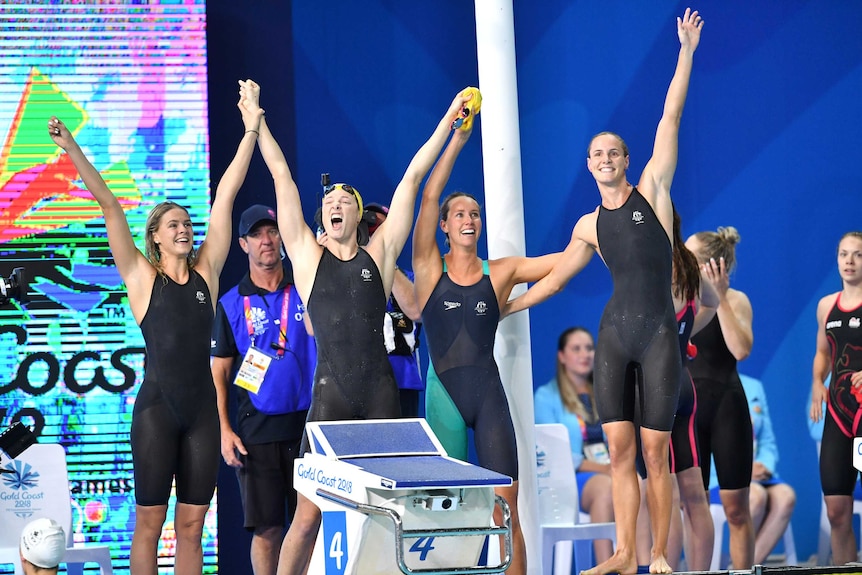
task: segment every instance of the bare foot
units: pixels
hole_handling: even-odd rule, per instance
[[[653,559],[649,567],[649,573],[654,574],[670,574],[673,572],[667,561],[665,556],[659,555]]]
[[[637,573],[638,567],[636,558],[633,553],[623,553],[618,549],[608,560],[590,569],[581,571],[579,575],[606,575],[610,573],[618,573],[621,575],[633,575]]]

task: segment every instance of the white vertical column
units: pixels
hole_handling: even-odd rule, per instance
[[[525,254],[525,244],[516,67],[512,0],[475,0],[475,11],[477,37],[479,84],[483,96],[481,119],[486,221],[485,226],[489,258],[495,259],[508,256]],[[532,373],[528,314],[523,312],[501,322],[497,334],[495,354],[507,395],[518,442],[519,466],[519,514],[528,552],[528,574],[541,574],[541,552],[536,477]]]

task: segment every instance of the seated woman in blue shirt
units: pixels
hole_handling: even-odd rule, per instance
[[[555,378],[536,389],[534,396],[535,420],[537,424],[560,423],[567,427],[571,444],[573,463],[576,470],[581,511],[589,514],[591,522],[614,522],[609,456],[600,421],[594,404],[592,377],[594,362],[594,341],[590,331],[581,327],[573,327],[564,331],[559,337],[557,359],[557,374]],[[611,540],[596,540],[594,544],[595,560],[598,565],[612,556],[613,550]]]

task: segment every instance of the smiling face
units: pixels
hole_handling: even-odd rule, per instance
[[[479,204],[475,199],[467,195],[459,195],[447,198],[441,209],[441,217],[440,228],[447,236],[450,245],[476,246],[482,229],[482,223]]]
[[[187,255],[193,249],[193,233],[192,224],[188,212],[180,207],[174,207],[163,215],[157,228],[153,235],[154,241],[163,254],[170,253],[174,255]]]
[[[356,196],[341,189],[335,189],[324,196],[322,207],[321,218],[324,230],[330,240],[341,241],[347,238],[356,238],[356,231],[360,218],[359,206]]]
[[[190,267],[194,264],[193,231],[188,211],[174,202],[167,201],[157,205],[151,210],[146,222],[145,243],[146,255],[149,261],[158,268],[161,268],[159,262],[166,256],[182,257],[186,259]]]
[[[585,380],[589,378],[594,368],[594,360],[595,352],[593,339],[591,334],[584,330],[577,329],[569,334],[562,349],[558,351],[558,360],[565,370],[573,380],[581,379]]]
[[[609,133],[603,133],[594,137],[589,146],[587,164],[589,170],[598,183],[613,183],[625,180],[629,162],[628,148],[621,138],[615,134]]]

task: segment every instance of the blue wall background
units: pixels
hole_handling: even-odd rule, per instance
[[[680,134],[680,159],[672,194],[683,217],[685,234],[724,225],[737,226],[742,238],[732,285],[748,294],[754,309],[755,349],[739,369],[765,382],[782,458],[778,470],[799,492],[793,523],[801,559],[815,553],[820,497],[816,452],[805,422],[816,324],[814,312],[818,298],[840,288],[834,252],[842,232],[860,228],[860,195],[854,183],[862,160],[862,34],[862,2],[708,0],[697,6],[706,21]],[[357,186],[367,201],[386,202],[414,152],[424,142],[458,89],[478,83],[473,5],[462,0],[327,2],[257,0],[247,6],[227,0],[210,0],[208,26],[213,181],[224,171],[242,132],[236,108],[236,79],[250,77],[262,84],[262,105],[295,173],[309,221],[319,200],[321,171]],[[595,208],[600,198],[584,163],[589,136],[606,128],[621,133],[632,151],[630,180],[636,181],[651,152],[652,141],[679,48],[674,23],[687,4],[672,2],[542,0],[514,5],[528,255],[562,250],[579,215]],[[609,275],[597,257],[561,294],[530,312],[535,384],[552,377],[556,337],[568,325],[581,324],[595,330],[611,288]],[[449,186],[484,196],[479,136],[477,132],[457,164]],[[239,505],[231,473],[220,482],[221,541],[241,535]],[[235,213],[250,203],[274,203],[270,178],[258,156]],[[237,248],[230,259],[223,286],[237,282],[247,264]],[[409,267],[409,243],[399,263]]]

